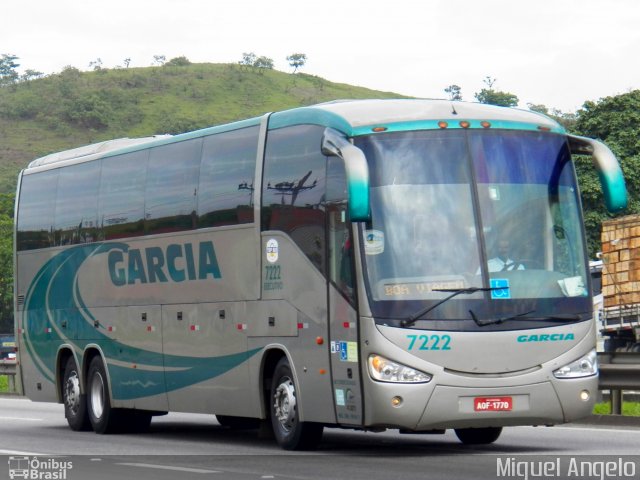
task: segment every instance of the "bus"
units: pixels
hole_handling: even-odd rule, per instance
[[[462,443],[487,444],[497,440],[504,426],[561,424],[590,414],[598,392],[598,374],[590,283],[580,199],[572,154],[590,155],[601,179],[606,203],[611,212],[626,207],[626,190],[621,170],[613,153],[599,141],[570,135],[554,121],[538,113],[472,103],[414,99],[338,101],[267,114],[260,117],[173,136],[112,140],[34,159],[19,175],[16,206],[15,309],[19,370],[25,394],[34,401],[62,402],[70,429],[105,433],[149,426],[152,416],[172,412],[212,413],[223,426],[269,428],[283,449],[311,449],[319,444],[324,427],[439,433],[452,428]]]

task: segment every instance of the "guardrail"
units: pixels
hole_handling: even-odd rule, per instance
[[[640,352],[598,352],[599,374],[599,390],[610,390],[611,394],[611,413],[619,415],[622,414],[622,392],[625,390],[640,390]]]
[[[8,383],[9,391],[13,393],[17,392],[15,382],[15,376],[17,373],[17,365],[15,360],[0,360],[0,375],[4,375],[8,376]]]

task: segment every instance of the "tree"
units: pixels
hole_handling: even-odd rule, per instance
[[[181,57],[176,57],[171,59],[162,66],[186,66],[191,65],[191,62],[184,56],[179,56]]]
[[[44,74],[41,72],[30,69],[27,69],[23,75],[20,78],[21,81],[28,81],[42,77]]]
[[[288,61],[290,66],[294,68],[294,73],[296,73],[298,69],[303,67],[306,64],[307,58],[306,54],[302,53],[295,53],[286,57],[287,61]]]
[[[262,56],[258,57],[254,52],[245,53],[243,55],[242,60],[238,62],[241,66],[246,67],[258,69],[259,72],[265,69],[274,69],[274,61],[266,56]]]
[[[481,103],[507,107],[512,107],[517,106],[519,101],[516,95],[506,92],[499,91],[492,89],[497,79],[486,76],[483,82],[487,85],[488,88],[484,88],[473,96]]]
[[[257,58],[253,66],[259,69],[268,69],[270,70],[274,68],[274,62],[272,59],[265,56],[260,56],[262,57]]]
[[[573,130],[576,122],[576,114],[572,113],[565,113],[558,109],[554,108],[550,110],[546,105],[542,104],[536,104],[528,103],[527,105],[530,110],[550,117],[562,125],[567,131]]]
[[[156,65],[161,66],[165,63],[166,59],[166,56],[164,55],[154,55],[153,57],[154,59],[154,63],[153,61],[152,65]]]
[[[596,102],[587,101],[576,115],[574,133],[585,136],[598,139],[606,143],[617,156],[624,174],[629,198],[629,205],[623,215],[640,213],[640,140],[640,89],[628,93],[612,97],[607,97]],[[576,166],[578,174],[582,201],[585,212],[585,223],[589,252],[593,259],[601,247],[600,236],[602,220],[613,217],[604,207],[600,183],[596,171],[592,168],[590,157],[576,157]]]
[[[257,58],[256,54],[252,52],[246,52],[242,54],[242,60],[238,61],[241,66],[250,67],[254,66],[255,63]]]
[[[536,104],[528,103],[527,106],[531,111],[543,114],[549,116],[550,114],[548,107],[542,104]]]
[[[2,56],[0,59],[0,86],[13,84],[16,83],[19,77],[16,69],[21,65],[15,62],[19,59],[17,56],[9,54],[2,54]]]
[[[89,63],[89,67],[93,69],[94,71],[98,71],[102,69],[102,65],[103,63],[101,59],[102,58],[97,58],[96,60]]]
[[[125,58],[123,62],[125,66],[125,68],[129,68],[130,62],[131,62],[131,58],[129,57],[127,58]]]
[[[0,194],[0,333],[13,333],[13,228],[13,218],[14,194]]]
[[[462,100],[461,87],[457,85],[453,84],[444,89],[444,91],[449,95],[449,99],[453,101],[460,101]]]

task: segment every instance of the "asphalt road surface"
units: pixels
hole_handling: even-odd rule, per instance
[[[406,435],[395,432],[373,433],[326,428],[321,446],[314,452],[286,452],[277,447],[273,439],[253,431],[236,431],[221,427],[211,415],[175,414],[154,418],[149,432],[140,434],[97,435],[92,432],[73,432],[67,427],[62,405],[35,403],[23,398],[0,396],[0,479],[10,478],[10,474],[18,475],[28,460],[31,478],[51,478],[65,480],[122,479],[290,479],[459,479],[534,478],[537,467],[547,468],[545,478],[640,478],[640,427],[583,424],[551,427],[506,427],[497,443],[485,446],[466,446],[459,443],[453,432],[448,430],[444,435]]]

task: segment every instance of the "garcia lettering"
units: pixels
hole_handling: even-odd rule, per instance
[[[524,342],[543,342],[562,341],[575,340],[574,333],[555,333],[553,334],[543,334],[521,335],[517,337],[517,341],[521,343]]]
[[[111,281],[116,286],[153,283],[165,283],[171,281],[177,283],[195,280],[204,280],[210,277],[214,279],[222,278],[214,247],[212,241],[203,241],[196,245],[188,244],[171,244],[164,250],[159,247],[149,247],[144,249],[114,250],[110,251],[108,257],[108,265]]]

